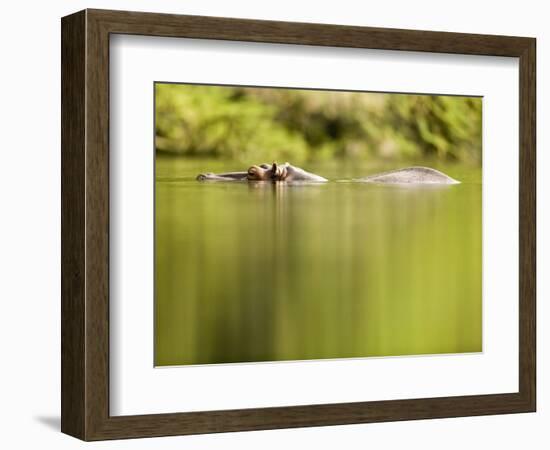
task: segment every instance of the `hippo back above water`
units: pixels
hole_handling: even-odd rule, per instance
[[[390,171],[356,179],[353,181],[374,183],[395,184],[410,184],[421,185],[428,184],[430,185],[435,184],[442,185],[459,184],[460,182],[437,170],[426,167],[416,166],[418,167],[411,167]]]

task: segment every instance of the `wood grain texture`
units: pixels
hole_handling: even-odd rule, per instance
[[[533,38],[526,47],[520,58],[520,109],[519,176],[519,271],[519,373],[520,392],[531,406],[533,411],[536,409],[536,42]]]
[[[96,10],[88,10],[63,18],[62,24],[62,351],[62,431],[85,440],[110,439],[329,425],[523,412],[534,411],[536,403],[535,352],[535,94],[535,39],[529,38],[341,26]],[[109,35],[114,33],[289,44],[520,57],[520,192],[519,391],[502,394],[303,406],[113,417],[109,416]]]
[[[98,20],[113,33],[226,40],[272,43],[395,50],[501,56],[521,56],[529,38],[442,32],[335,25],[211,17],[118,11],[88,10],[88,16]]]
[[[61,342],[62,364],[61,370],[62,402],[61,428],[63,432],[79,437],[83,436],[85,428],[84,419],[84,412],[86,408],[84,396],[85,388],[84,340],[85,328],[84,304],[85,298],[84,286],[85,278],[85,210],[84,206],[85,190],[85,75],[85,12],[80,12],[63,19],[61,56],[62,60],[62,109],[62,120],[61,139],[62,147],[61,170],[61,190],[62,194],[61,215],[62,246],[61,253],[61,282],[62,300],[61,309],[62,317]]]

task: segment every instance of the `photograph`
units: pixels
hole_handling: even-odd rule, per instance
[[[550,132],[550,42],[548,4],[531,0],[512,5],[468,0],[448,6],[434,0],[378,2],[266,2],[207,0],[136,2],[114,0],[5,2],[1,19],[3,146],[0,297],[5,303],[0,327],[3,362],[0,449],[93,450],[334,450],[392,449],[423,450],[549,449],[550,391],[543,386],[550,366],[549,306],[550,292],[550,198],[550,151]]]
[[[211,85],[156,81],[154,88],[155,170],[155,247],[154,366],[173,366],[475,353],[482,353],[482,96],[330,90],[288,87]]]

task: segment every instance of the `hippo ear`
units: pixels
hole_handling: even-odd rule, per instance
[[[273,173],[276,173],[278,166],[276,162],[274,161],[272,164],[271,171],[272,169]]]

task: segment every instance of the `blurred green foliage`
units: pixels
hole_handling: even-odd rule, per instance
[[[347,158],[364,160],[373,158],[396,159],[433,158],[474,163],[481,163],[482,98],[469,97],[324,91],[169,84],[156,83],[156,147],[158,152],[177,155],[238,160],[243,162],[271,160],[299,162]]]

